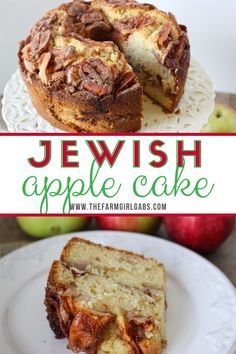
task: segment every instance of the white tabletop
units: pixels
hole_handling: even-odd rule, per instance
[[[177,16],[178,21],[188,26],[192,48],[192,54],[202,65],[207,71],[213,82],[215,90],[231,93],[236,93],[236,0],[145,0],[145,2],[151,2],[157,5],[161,9],[169,11],[173,13]],[[2,93],[5,84],[13,72],[15,72],[17,65],[17,57],[18,41],[22,39],[26,35],[28,30],[35,21],[49,9],[54,7],[64,1],[62,0],[0,0],[0,46],[1,50],[0,63],[0,93]]]

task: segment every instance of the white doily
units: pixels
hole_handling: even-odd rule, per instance
[[[192,59],[184,94],[179,106],[180,110],[179,114],[165,114],[161,108],[146,97],[144,99],[144,117],[141,132],[199,132],[208,119],[214,108],[214,104],[215,94],[210,79],[198,63]],[[11,78],[5,87],[3,101],[2,115],[7,127],[10,132],[61,132],[52,126],[37,113],[32,104],[22,79],[18,70]]]

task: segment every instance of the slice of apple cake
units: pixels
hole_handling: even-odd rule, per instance
[[[98,245],[75,237],[65,247],[61,255],[60,261],[54,261],[49,273],[45,301],[49,323],[57,338],[67,337],[69,342],[68,347],[75,352],[85,352],[91,354],[160,354],[167,342],[165,331],[165,311],[166,307],[165,290],[165,272],[162,264],[153,259],[144,258],[143,256],[124,251]]]

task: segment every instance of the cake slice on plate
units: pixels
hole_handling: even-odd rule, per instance
[[[143,256],[124,251],[98,245],[75,237],[67,244],[62,253],[60,261],[54,261],[49,274],[46,290],[45,304],[47,309],[49,323],[57,338],[68,338],[69,348],[75,352],[85,352],[91,354],[141,354],[160,354],[167,343],[165,331],[165,310],[166,306],[165,291],[165,272],[162,264],[153,259],[144,258]]]

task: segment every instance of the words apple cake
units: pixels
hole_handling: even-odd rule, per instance
[[[54,261],[50,270],[46,291],[45,303],[50,325],[57,338],[68,338],[68,348],[77,353],[82,352],[93,354],[161,354],[167,343],[165,329],[165,311],[166,307],[165,290],[165,272],[162,264],[153,259],[149,259],[136,254],[99,245],[75,237],[65,246],[59,261]]]
[[[20,69],[33,103],[39,113],[55,126],[67,131],[99,133],[124,132],[133,132],[141,128],[142,109],[142,100],[143,92],[169,112],[175,111],[183,93],[190,60],[190,48],[186,28],[178,24],[174,16],[159,10],[152,5],[142,4],[132,0],[94,0],[90,2],[75,0],[49,12],[32,28],[29,36],[20,44],[19,57]]]

